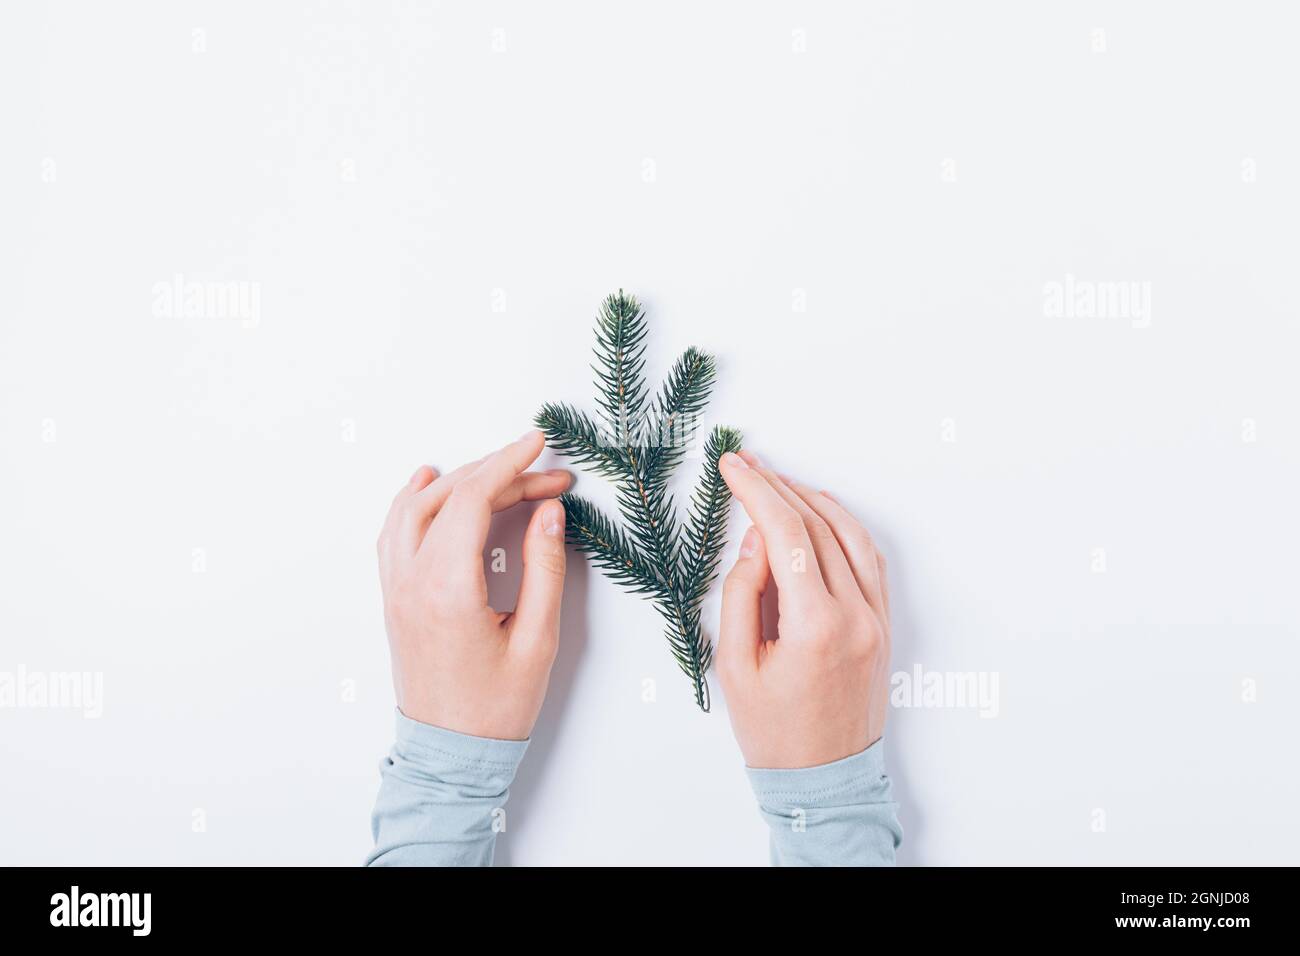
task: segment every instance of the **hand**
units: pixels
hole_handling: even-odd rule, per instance
[[[501,450],[440,477],[432,468],[422,467],[396,495],[377,545],[397,704],[402,713],[414,720],[470,735],[515,740],[527,739],[540,712],[558,645],[562,588],[565,574],[564,509],[559,501],[546,501],[533,515],[524,536],[522,582],[514,614],[489,608],[483,557],[491,516],[522,501],[554,498],[570,485],[570,476],[562,471],[521,473],[539,456],[545,442],[541,432],[533,430]]]
[[[748,766],[755,768],[802,768],[823,764],[859,753],[881,737],[886,714],[889,658],[889,603],[884,562],[867,531],[833,498],[771,472],[750,452],[722,456],[721,474],[754,523],[742,542],[739,558],[725,581],[717,659],[718,669],[734,732]],[[768,642],[763,639],[760,601],[772,577],[778,590],[779,638]]]

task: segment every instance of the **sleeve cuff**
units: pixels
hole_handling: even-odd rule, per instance
[[[491,771],[512,777],[530,741],[504,740],[467,735],[413,720],[395,709],[396,727],[396,739],[395,750],[405,758],[422,763],[459,768],[463,770],[478,770]]]
[[[859,753],[830,763],[799,769],[773,769],[745,768],[758,802],[765,807],[809,808],[841,806],[888,799],[888,780],[884,772],[883,738]]]

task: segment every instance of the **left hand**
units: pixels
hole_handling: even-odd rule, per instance
[[[379,566],[398,708],[409,718],[460,733],[517,741],[528,737],[540,712],[558,646],[561,598],[566,566],[563,505],[547,500],[533,515],[523,539],[523,577],[515,612],[498,612],[489,606],[483,556],[492,514],[525,501],[554,498],[568,488],[572,477],[564,471],[523,472],[541,454],[545,437],[536,429],[494,453],[442,476],[427,466],[420,468],[396,495],[378,542]]]

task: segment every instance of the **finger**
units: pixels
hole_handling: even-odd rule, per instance
[[[877,564],[880,583],[884,613],[887,621],[892,620],[890,608],[890,594],[886,564],[886,560],[882,553],[877,549],[876,553],[877,557]]]
[[[402,518],[400,535],[402,546],[411,551],[418,550],[430,523],[457,483],[476,469],[485,459],[481,458],[465,464],[438,478],[408,498]]]
[[[816,561],[816,556],[802,518],[760,474],[737,455],[727,452],[720,459],[720,471],[729,488],[757,527],[765,548],[769,566],[784,601],[788,599],[796,606],[806,606],[828,595]]]
[[[770,575],[765,548],[757,528],[751,526],[742,540],[737,560],[724,582],[717,653],[720,672],[731,676],[743,676],[758,667],[763,639],[761,603]]]
[[[436,479],[438,474],[436,470],[426,465],[422,465],[416,470],[408,481],[394,496],[380,535],[378,547],[381,561],[386,562],[390,559],[396,547],[400,547],[400,542],[395,540],[399,535],[398,528],[402,522],[402,517],[409,501],[423,489]]]
[[[857,583],[869,605],[888,615],[880,568],[880,556],[868,531],[837,501],[825,492],[818,492],[796,481],[791,486],[830,526],[847,557]]]
[[[412,475],[406,484],[398,491],[393,500],[393,505],[395,506],[410,496],[419,492],[438,477],[437,470],[427,465],[421,465]]]
[[[433,519],[445,504],[455,486],[478,467],[484,458],[454,471],[410,499],[407,538],[412,539],[415,548],[419,548]],[[567,490],[572,482],[572,474],[561,469],[552,469],[541,472],[527,472],[515,478],[503,493],[492,502],[491,509],[495,514],[523,501],[533,501],[557,496]]]
[[[825,519],[787,485],[783,478],[764,466],[761,460],[752,452],[741,450],[740,455],[753,468],[757,470],[791,507],[799,513],[804,522],[817,557],[817,562],[830,593],[841,600],[858,600],[862,593],[847,559],[835,534]]]
[[[472,472],[456,484],[435,519],[427,541],[433,572],[438,579],[452,585],[485,589],[481,556],[489,530],[493,501],[507,489],[512,481],[538,457],[545,443],[541,431],[531,430],[519,439],[489,456]]]
[[[392,523],[395,517],[406,502],[430,484],[437,476],[436,470],[426,465],[421,465],[397,492],[392,499],[386,523]]]
[[[515,612],[511,622],[511,643],[520,642],[526,650],[535,650],[553,655],[558,642],[562,596],[566,567],[564,506],[558,501],[547,501],[536,510],[525,533],[523,551],[523,574]]]
[[[535,501],[558,496],[568,489],[572,481],[572,474],[561,469],[554,469],[540,472],[526,472],[515,479],[492,503],[493,512],[500,512],[523,501]]]

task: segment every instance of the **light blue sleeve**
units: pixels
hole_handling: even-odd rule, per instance
[[[884,772],[882,739],[858,754],[828,764],[802,769],[746,769],[761,812],[770,829],[771,864],[779,866],[892,866],[903,835],[892,798],[890,781]]]
[[[365,862],[369,866],[491,866],[497,832],[504,827],[504,810],[509,788],[528,743],[468,736],[412,720],[397,712],[396,743],[381,765],[381,786],[371,820],[375,846]]]

